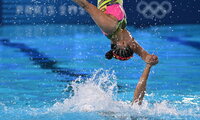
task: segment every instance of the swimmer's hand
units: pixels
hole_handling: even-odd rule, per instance
[[[155,55],[150,55],[150,54],[146,56],[145,61],[146,63],[152,65],[156,65],[158,62],[158,57]]]

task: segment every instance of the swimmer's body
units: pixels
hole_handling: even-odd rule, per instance
[[[97,7],[90,3],[86,0],[72,0],[87,11],[95,22],[106,36],[111,40],[111,50],[105,54],[106,58],[109,59],[115,58],[122,61],[130,59],[133,55],[135,53],[139,55],[146,63],[146,67],[142,76],[141,77],[134,94],[134,98],[133,103],[136,102],[141,105],[143,99],[147,80],[151,66],[156,65],[158,62],[158,57],[154,55],[149,54],[148,52],[143,49],[131,35],[129,31],[126,28],[126,16],[125,12],[123,8],[123,0],[98,0],[98,7]]]

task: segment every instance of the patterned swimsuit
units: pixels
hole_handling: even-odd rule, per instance
[[[116,27],[116,31],[111,34],[108,34],[104,33],[110,40],[114,34],[115,35],[117,31],[119,31],[121,29],[125,29],[126,25],[127,25],[126,16],[125,12],[123,8],[123,0],[98,0],[98,6],[97,4],[98,9],[99,9],[106,14],[112,15],[113,16],[117,18],[118,19],[118,23]]]

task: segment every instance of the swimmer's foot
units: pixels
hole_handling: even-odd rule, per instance
[[[152,55],[148,54],[145,59],[145,61],[147,64],[156,65],[158,62],[158,57],[156,55]]]
[[[86,0],[71,0],[76,3],[82,7],[84,8],[88,6],[87,5],[88,1]]]

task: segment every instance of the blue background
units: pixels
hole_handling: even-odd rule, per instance
[[[88,14],[70,0],[1,0],[0,13],[0,22],[2,25],[21,24],[75,24],[94,24],[94,23]],[[154,18],[150,19],[145,18],[143,15],[136,10],[138,3],[142,1],[140,0],[124,0],[124,7],[127,14],[128,22],[129,25],[133,25],[137,27],[140,27],[152,25],[178,24],[199,24],[200,22],[200,7],[199,9],[200,1],[198,0],[168,0],[172,6],[172,11],[166,15],[163,19]],[[68,9],[70,5],[76,6],[77,12],[72,12],[70,15]],[[62,6],[63,4],[66,8],[66,13],[63,15],[60,14],[60,6]],[[145,0],[148,4],[154,1],[157,1],[160,5],[163,1],[167,1],[165,0]],[[35,6],[39,6],[41,7],[41,11],[36,14],[35,13]],[[26,10],[25,10],[27,6],[29,7],[33,7],[32,12],[28,11],[28,14]],[[51,12],[52,8],[49,9],[48,6],[52,6],[55,7],[55,11],[53,11],[54,13],[49,13],[49,11]],[[21,7],[22,8],[21,13],[17,13],[17,9]],[[89,1],[95,5],[96,5],[96,0],[91,0]]]
[[[200,71],[200,27],[199,22],[200,18],[200,0],[177,0],[173,1],[161,0],[155,0],[159,5],[164,1],[170,3],[173,10],[166,14],[162,19],[154,17],[150,19],[139,13],[136,9],[141,0],[124,0],[124,5],[128,19],[128,30],[143,48],[151,54],[156,54],[159,58],[159,64],[152,68],[148,79],[147,92],[143,106],[138,109],[138,107],[133,107],[129,104],[133,97],[133,93],[144,68],[145,63],[135,54],[133,59],[128,61],[106,60],[104,56],[106,52],[110,50],[110,43],[94,23],[88,14],[70,0],[0,0],[0,21],[1,21],[0,34],[0,120],[101,120],[114,119],[116,120],[129,119],[184,120],[200,120],[200,83],[199,79]],[[114,69],[117,83],[112,84],[112,78],[103,76],[111,73]],[[82,76],[82,80],[75,85],[71,83],[79,76]],[[77,88],[77,86],[86,86],[74,93],[72,88]],[[92,73],[98,69],[103,68],[99,75]],[[85,105],[95,109],[88,113]],[[154,0],[145,0],[146,4],[155,3]],[[146,27],[145,29],[138,29],[132,26],[141,27]],[[58,102],[62,105],[57,107],[53,110]],[[66,9],[63,14],[59,9]],[[116,93],[112,97],[109,93]],[[63,102],[68,99],[72,102]],[[110,114],[102,115],[101,112]],[[91,1],[95,5],[96,0]],[[88,78],[92,82],[86,82]],[[40,11],[37,7],[41,7]],[[94,75],[94,79],[90,79]],[[147,27],[149,25],[154,27]]]

